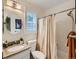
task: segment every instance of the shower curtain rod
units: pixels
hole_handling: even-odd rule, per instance
[[[74,10],[76,8],[72,8],[68,9],[55,13],[48,15],[37,19],[45,18],[49,16],[50,16],[62,13],[67,11]]]

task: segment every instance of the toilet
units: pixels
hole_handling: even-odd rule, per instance
[[[36,45],[36,40],[32,40],[28,41],[28,46],[29,44],[31,48],[30,48],[32,55],[34,59],[46,59],[46,56],[40,51],[35,51]]]

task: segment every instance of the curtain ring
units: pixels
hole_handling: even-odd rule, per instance
[[[57,13],[54,13],[54,17],[56,14]]]

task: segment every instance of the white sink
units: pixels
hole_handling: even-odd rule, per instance
[[[25,46],[21,45],[17,45],[19,46],[15,46],[7,49],[8,52],[14,52],[22,50]]]

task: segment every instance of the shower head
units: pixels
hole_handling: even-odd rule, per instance
[[[69,16],[71,16],[72,12],[71,10],[69,13],[66,14]]]
[[[68,13],[66,14],[71,17],[73,22],[75,22],[76,25],[76,19],[75,21],[73,15],[72,11],[74,10],[72,10]]]

